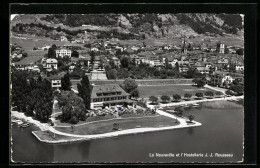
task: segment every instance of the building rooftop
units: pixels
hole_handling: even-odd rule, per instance
[[[121,94],[117,96],[126,96],[131,95],[127,93],[117,84],[106,84],[104,85],[92,85],[92,89],[91,98],[97,98],[97,96],[98,98],[97,93],[104,93],[117,92],[121,92]]]
[[[58,61],[56,59],[50,58],[46,60],[46,63],[58,63]]]

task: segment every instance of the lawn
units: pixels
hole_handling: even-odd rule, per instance
[[[140,97],[145,97],[156,96],[167,95],[171,97],[172,97],[173,94],[178,94],[182,96],[182,98],[185,93],[190,93],[194,96],[196,92],[203,92],[203,93],[207,91],[211,91],[215,92],[216,91],[206,88],[198,88],[194,86],[190,85],[165,85],[163,86],[138,86],[138,89],[140,93]]]
[[[55,128],[59,131],[73,134],[86,135],[92,135],[113,132],[113,126],[114,122],[119,124],[119,129],[122,130],[138,128],[153,127],[155,128],[169,126],[173,126],[178,124],[180,123],[176,123],[174,119],[168,117],[162,116],[153,116],[151,117],[135,118],[121,119],[117,119],[106,121],[97,122],[74,127],[74,131],[72,133],[72,129],[69,127],[65,127]]]

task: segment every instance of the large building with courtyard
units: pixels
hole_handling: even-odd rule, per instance
[[[130,94],[126,93],[118,84],[107,84],[103,85],[92,85],[91,100],[91,109],[99,108],[100,107],[122,105],[134,105],[135,103],[135,101],[129,99]]]

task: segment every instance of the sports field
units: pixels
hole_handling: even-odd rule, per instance
[[[159,86],[138,86],[138,89],[140,93],[140,97],[145,97],[156,96],[167,95],[171,97],[172,97],[173,94],[178,94],[182,96],[186,93],[189,93],[193,95],[193,97],[196,92],[203,92],[203,93],[207,91],[211,91],[216,92],[213,90],[211,90],[207,88],[197,88],[196,86],[188,85],[163,85]]]

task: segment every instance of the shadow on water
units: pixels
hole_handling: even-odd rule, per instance
[[[54,147],[54,161],[59,162],[80,162],[85,162],[88,160],[89,156],[90,147],[91,141],[83,141],[81,142],[77,142],[61,144],[55,144]]]
[[[189,135],[193,135],[194,131],[195,130],[191,127],[189,127],[187,132]]]

